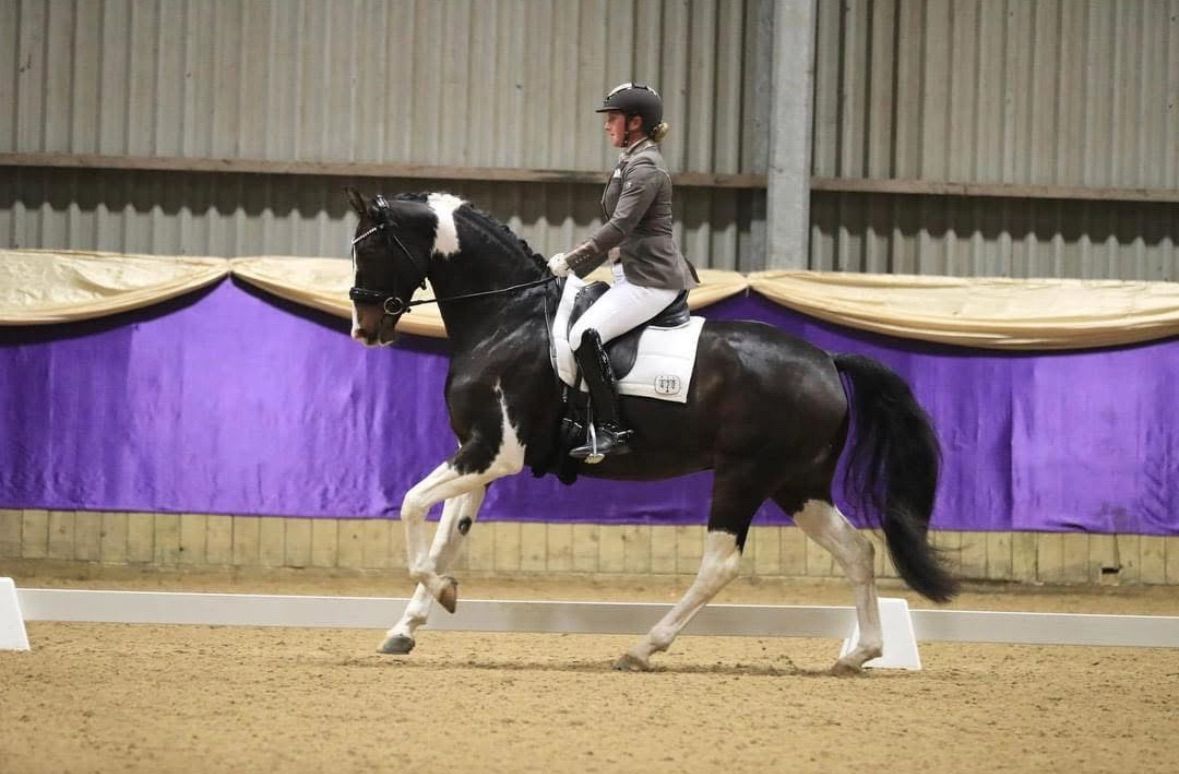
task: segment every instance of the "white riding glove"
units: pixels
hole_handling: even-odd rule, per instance
[[[548,266],[553,275],[560,278],[564,278],[569,274],[570,270],[565,257],[565,253],[559,252],[552,256],[548,262]]]

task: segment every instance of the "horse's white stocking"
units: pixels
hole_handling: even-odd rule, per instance
[[[477,487],[470,492],[447,501],[430,550],[430,555],[438,571],[445,571],[458,555],[465,536],[476,517],[486,492],[486,487]],[[427,621],[434,599],[424,584],[418,584],[414,594],[397,624],[387,632],[381,650],[387,653],[408,653],[414,647],[414,635],[417,629]]]
[[[836,674],[857,673],[865,662],[882,655],[882,632],[874,573],[874,547],[871,541],[859,533],[833,504],[815,500],[808,500],[801,511],[793,515],[794,521],[807,535],[832,554],[853,586],[859,632],[859,640],[851,651],[837,661],[832,670]]]
[[[453,611],[456,591],[454,579],[438,576],[436,560],[429,551],[425,517],[431,507],[440,502],[483,488],[493,480],[520,472],[524,465],[524,448],[510,422],[501,396],[500,400],[501,430],[500,445],[490,463],[482,470],[461,472],[452,461],[444,462],[422,481],[410,489],[403,500],[401,515],[406,534],[407,562],[411,578],[426,587],[431,595]],[[464,459],[466,449],[464,445],[454,459]]]
[[[703,607],[726,585],[738,575],[741,555],[735,535],[720,531],[710,531],[706,537],[702,562],[696,578],[684,596],[650,631],[647,635],[616,662],[615,668],[638,671],[651,668],[649,660],[654,653],[666,650],[680,632]]]

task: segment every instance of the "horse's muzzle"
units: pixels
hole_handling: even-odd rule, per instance
[[[376,333],[372,333],[362,328],[354,328],[351,333],[352,338],[368,347],[382,347],[394,345],[398,338],[398,333],[389,326],[382,325]]]

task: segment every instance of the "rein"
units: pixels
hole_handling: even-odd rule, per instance
[[[531,288],[557,281],[558,277],[551,275],[540,279],[503,288],[467,293],[448,297],[405,301],[393,293],[352,286],[349,292],[350,300],[361,303],[380,303],[386,316],[394,316],[409,312],[413,307],[427,304],[459,301],[502,294]],[[405,255],[415,269],[420,270],[418,262],[392,229],[386,230],[385,223],[379,223],[352,240],[351,246],[354,254],[356,245],[366,238],[379,231],[388,235]],[[424,289],[426,285],[427,272],[422,271],[418,286]],[[378,206],[387,207],[383,197],[378,197]]]

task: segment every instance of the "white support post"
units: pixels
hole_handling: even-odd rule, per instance
[[[813,74],[816,13],[815,0],[778,0],[775,4],[767,206],[767,269],[806,269],[808,258]]]
[[[907,601],[902,598],[879,598],[879,608],[883,638],[883,654],[878,658],[866,662],[864,666],[870,668],[899,669],[918,671],[922,669],[913,622]],[[844,656],[852,650],[859,637],[858,622],[844,641],[840,656]]]
[[[0,651],[7,650],[26,651],[30,649],[24,622],[17,595],[14,580],[3,576],[0,580]]]

